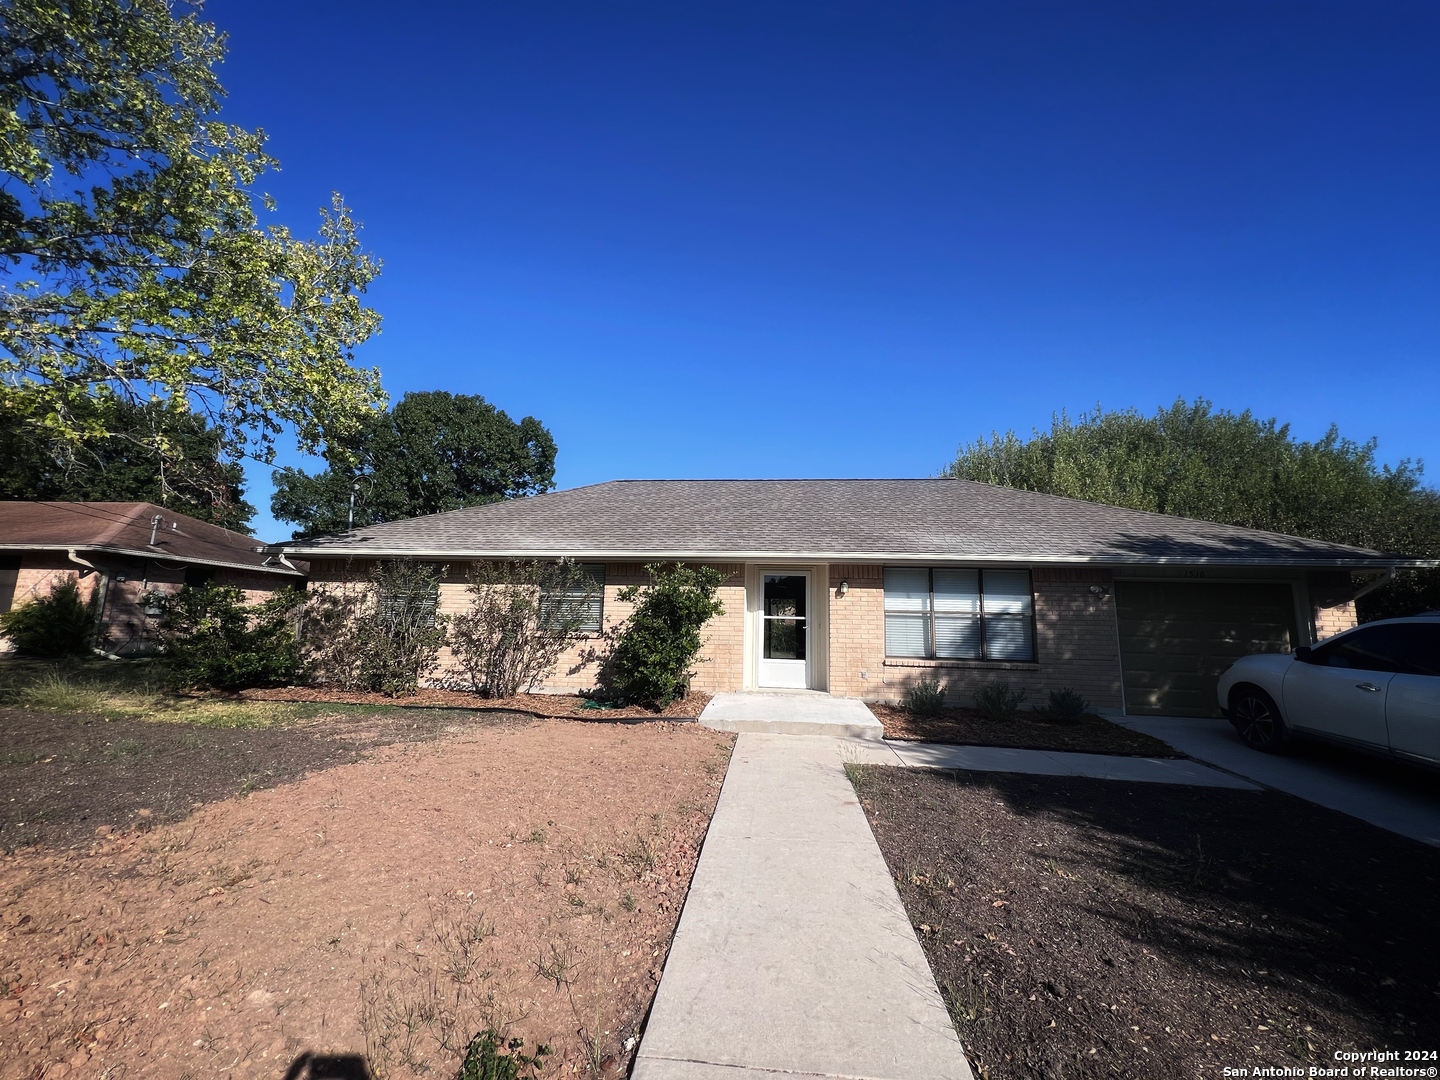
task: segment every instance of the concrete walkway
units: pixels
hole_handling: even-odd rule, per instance
[[[1240,742],[1229,723],[1223,720],[1155,717],[1131,717],[1114,721],[1162,740],[1186,754],[1266,787],[1288,793],[1430,845],[1440,846],[1440,796],[1432,776],[1416,769],[1376,762],[1361,755],[1316,747],[1297,747],[1293,754],[1275,755],[1253,751]]]
[[[778,1080],[777,1075],[874,1080],[971,1080],[971,1071],[874,837],[842,768],[845,746],[875,749],[874,741],[744,733],[739,737],[636,1060],[633,1080]]]

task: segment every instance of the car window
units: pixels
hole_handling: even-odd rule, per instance
[[[1400,625],[1390,624],[1362,628],[1315,649],[1311,661],[1325,666],[1384,672],[1394,672],[1405,668],[1401,657],[1404,646],[1398,631],[1402,629]]]
[[[1416,623],[1399,625],[1393,628],[1399,631],[1397,657],[1400,662],[1400,670],[1406,673],[1440,677],[1440,622],[1430,623]]]

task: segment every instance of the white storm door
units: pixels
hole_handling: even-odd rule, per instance
[[[760,687],[808,689],[809,575],[804,573],[768,573],[762,575],[762,591],[760,641],[760,657],[757,682]]]

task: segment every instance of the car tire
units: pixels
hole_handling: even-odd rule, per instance
[[[1284,722],[1278,707],[1269,695],[1257,687],[1241,685],[1232,690],[1229,702],[1230,719],[1242,742],[1253,749],[1270,753],[1276,753],[1285,749],[1287,734]]]

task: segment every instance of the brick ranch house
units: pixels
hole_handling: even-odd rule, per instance
[[[303,586],[304,566],[286,565],[278,556],[262,552],[256,539],[146,502],[32,502],[0,501],[0,612],[48,594],[52,587],[67,578],[78,581],[83,599],[100,590],[97,646],[118,656],[142,653],[153,647],[158,611],[146,597],[208,582],[240,587],[253,603],[288,585]],[[0,651],[9,647],[4,638],[0,638]]]
[[[604,586],[592,629],[614,626],[630,611],[615,595],[624,586],[645,581],[646,562],[677,561],[715,565],[725,574],[724,613],[709,624],[694,687],[705,691],[804,690],[893,702],[919,680],[941,679],[955,703],[969,702],[979,684],[998,679],[1026,691],[1030,703],[1043,703],[1051,689],[1073,688],[1102,710],[1200,716],[1215,715],[1214,680],[1233,658],[1255,651],[1292,649],[1355,626],[1355,596],[1402,561],[1368,550],[951,479],[618,481],[357,529],[351,533],[276,545],[271,552],[309,560],[315,586],[362,577],[376,559],[416,559],[444,568],[437,603],[443,613],[464,609],[467,566],[472,561],[567,557],[587,565]],[[595,671],[579,662],[583,642],[557,668],[544,689],[559,692],[590,688]]]

